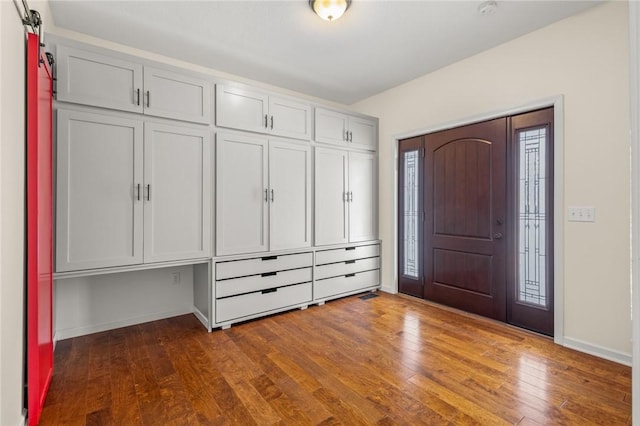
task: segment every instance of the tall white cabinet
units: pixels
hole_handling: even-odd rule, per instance
[[[218,133],[216,143],[216,252],[217,256],[307,247],[311,246],[311,149],[306,143],[276,140],[233,133]]]
[[[207,197],[210,190],[210,141],[208,131],[198,128],[163,125],[93,113],[58,109],[57,153],[56,270],[59,272],[198,258],[210,256],[210,203]]]
[[[66,110],[57,110],[57,152],[56,231],[55,235],[56,259],[56,272],[137,264],[143,262],[143,125],[141,121]]]
[[[377,157],[372,153],[351,152],[335,149],[316,147],[315,152],[315,245],[326,245],[375,240],[377,236]]]
[[[144,158],[144,178],[142,195],[144,199],[144,262],[171,261],[206,257],[210,255],[210,233],[211,211],[210,207],[211,179],[211,152],[209,132],[202,129],[152,123],[145,123]]]

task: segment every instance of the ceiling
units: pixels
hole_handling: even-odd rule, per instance
[[[483,15],[477,10],[482,1],[441,1],[355,0],[342,18],[333,22],[323,21],[312,12],[307,0],[265,1],[151,1],[49,0],[55,26],[82,33],[325,99],[345,104],[353,103],[582,11],[599,3],[592,1],[499,1],[494,13]]]

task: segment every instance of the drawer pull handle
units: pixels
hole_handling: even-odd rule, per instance
[[[268,272],[266,273],[262,273],[261,276],[262,277],[276,276],[277,274],[277,272]]]
[[[272,293],[277,292],[278,289],[276,288],[272,288],[274,289],[270,289],[262,290],[261,293],[264,294]]]
[[[345,278],[355,277],[355,273],[349,273],[351,274],[347,274],[346,273]]]
[[[354,250],[357,248],[355,247],[347,247],[344,249],[348,251],[352,250]]]
[[[356,260],[349,260],[344,262],[346,264],[355,264],[356,262]]]
[[[265,256],[267,257],[262,257],[261,260],[264,261],[277,260],[278,256]]]

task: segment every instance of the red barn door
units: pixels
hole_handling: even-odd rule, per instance
[[[27,46],[27,211],[27,349],[27,401],[29,426],[38,424],[52,375],[53,361],[52,323],[52,149],[52,73],[43,49],[39,49],[39,37],[34,34],[29,34]]]

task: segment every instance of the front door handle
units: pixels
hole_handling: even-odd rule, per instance
[[[503,234],[501,233],[495,233],[493,236],[493,237],[495,240],[499,240],[503,238]]]

